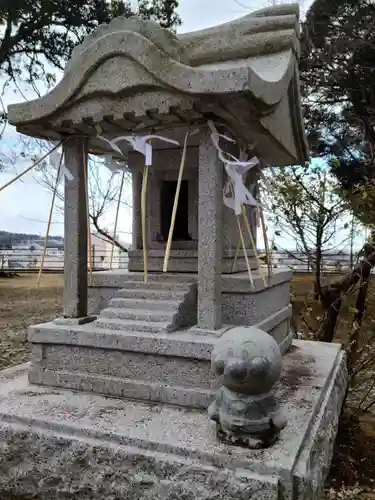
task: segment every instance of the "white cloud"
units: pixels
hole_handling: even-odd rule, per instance
[[[183,24],[179,30],[181,32],[188,32],[202,29],[224,23],[243,16],[254,10],[262,7],[262,0],[252,2],[252,7],[248,10],[240,6],[233,0],[217,0],[214,2],[211,0],[180,0],[179,13],[182,19]]]
[[[224,23],[246,15],[256,10],[269,6],[272,2],[264,0],[180,0],[178,10],[182,19],[183,24],[179,30],[181,32],[188,32],[202,29]],[[298,3],[300,3],[302,16],[312,3],[313,0],[303,0]],[[291,3],[284,1],[278,1],[275,3]]]
[[[0,222],[0,228],[5,231],[31,233],[43,235],[46,229],[51,199],[51,194],[34,180],[32,172],[25,175],[23,179],[17,181],[0,192],[1,205]],[[62,235],[63,232],[62,217],[60,213],[56,212],[53,221],[52,229],[51,233]],[[0,174],[0,185],[3,185],[14,177],[14,173]]]

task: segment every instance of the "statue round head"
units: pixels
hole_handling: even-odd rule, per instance
[[[217,376],[221,377],[222,383],[226,388],[235,392],[251,395],[262,394],[270,391],[281,376],[282,360],[278,344],[268,333],[253,327],[236,327],[224,333],[218,341],[212,353],[212,369]]]

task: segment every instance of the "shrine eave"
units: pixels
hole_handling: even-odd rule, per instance
[[[96,137],[98,126],[109,137],[122,132],[140,133],[170,128],[200,125],[210,118],[218,116],[229,124],[244,129],[258,128],[258,134],[268,133],[274,135],[275,124],[268,118],[276,113],[287,115],[285,126],[295,138],[275,137],[284,146],[295,151],[289,156],[291,160],[304,161],[307,156],[299,99],[291,99],[291,88],[295,86],[299,54],[298,9],[294,4],[265,9],[218,27],[178,36],[152,22],[135,17],[129,19],[117,18],[107,25],[102,25],[74,50],[61,81],[49,92],[39,99],[9,106],[8,113],[9,121],[19,131],[28,135],[48,139],[56,139],[79,134]],[[93,152],[102,153],[93,145]]]
[[[237,61],[229,61],[196,68],[187,66],[168,58],[160,51],[153,48],[156,53],[153,58],[144,58],[143,51],[151,51],[150,43],[145,39],[141,40],[142,50],[136,54],[133,50],[131,56],[124,46],[113,51],[112,46],[121,41],[131,44],[135,37],[140,37],[135,33],[126,33],[126,40],[123,34],[114,33],[111,40],[106,39],[106,45],[101,40],[86,53],[64,76],[57,86],[44,96],[38,99],[9,106],[9,122],[16,126],[33,122],[45,121],[70,105],[75,96],[82,91],[90,78],[97,72],[101,65],[115,57],[119,64],[122,57],[125,70],[129,59],[138,64],[140,72],[146,72],[153,82],[143,82],[139,75],[133,82],[126,82],[122,85],[117,85],[116,94],[143,92],[145,84],[150,87],[158,87],[176,93],[200,97],[210,96],[210,97],[234,94],[247,94],[261,107],[271,107],[281,100],[287,89],[294,72],[296,61],[291,50],[272,56],[264,56]],[[97,81],[93,92],[96,96],[108,93],[108,82]],[[85,92],[86,99],[90,96],[90,92]]]

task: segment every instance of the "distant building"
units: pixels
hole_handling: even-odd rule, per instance
[[[42,260],[44,249],[44,240],[34,240],[32,241],[24,241],[11,246],[13,248],[6,250],[0,250],[0,266],[5,269],[35,269],[39,268]],[[44,268],[59,270],[63,269],[64,254],[63,243],[52,240],[48,242],[46,252],[44,264]]]
[[[128,262],[128,254],[115,245],[104,237],[98,234],[91,234],[92,259],[93,269],[103,270],[111,268],[111,262],[112,246],[113,248],[112,269],[127,268]],[[121,245],[126,249],[130,247],[130,244],[118,240]]]
[[[27,270],[35,270],[39,269],[42,261],[44,250],[44,240],[40,240],[24,241],[13,245],[11,249],[0,249],[0,269]],[[112,243],[102,236],[98,234],[91,234],[91,247],[92,263],[93,269],[101,270],[110,269],[111,265]],[[44,270],[49,270],[62,271],[64,266],[64,245],[62,240],[55,241],[51,239],[48,242],[43,266]],[[118,246],[113,246],[112,269],[126,268],[128,264],[128,252],[121,250]],[[131,245],[119,240],[122,246],[127,249]]]

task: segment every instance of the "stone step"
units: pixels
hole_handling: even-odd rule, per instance
[[[133,281],[129,280],[123,282],[123,288],[130,289],[145,289],[149,290],[153,289],[153,290],[157,289],[166,290],[179,290],[177,291],[183,290],[188,291],[193,284],[194,283],[182,282],[168,281],[160,282],[154,281],[150,281],[146,283],[139,281]]]
[[[103,310],[100,314],[100,318],[105,318],[131,320],[135,320],[157,322],[165,322],[172,323],[173,319],[177,312],[176,310],[172,311],[162,311],[146,309],[116,308],[112,308],[110,307]]]
[[[167,331],[170,327],[170,323],[158,321],[159,322],[132,320],[123,320],[111,318],[99,317],[95,323],[95,327],[102,331],[103,330],[114,330],[126,332],[138,332],[157,333]]]
[[[185,282],[189,284],[196,283],[189,273],[179,274],[180,273],[175,274],[157,273],[148,273],[148,282],[177,282],[181,283]],[[130,274],[125,274],[120,277],[127,281],[135,281],[144,282],[144,273],[139,273],[135,274],[129,273]]]
[[[177,289],[163,289],[157,288],[153,289],[143,288],[124,288],[116,291],[116,298],[133,298],[137,299],[160,300],[175,300],[180,302],[184,300],[185,296],[188,291],[187,289],[175,290]]]
[[[115,297],[109,301],[109,308],[121,308],[138,309],[143,308],[147,309],[151,311],[157,310],[164,311],[172,311],[177,312],[182,301],[180,300],[166,300],[156,297],[153,299],[146,299],[133,297],[129,298],[119,298]]]

